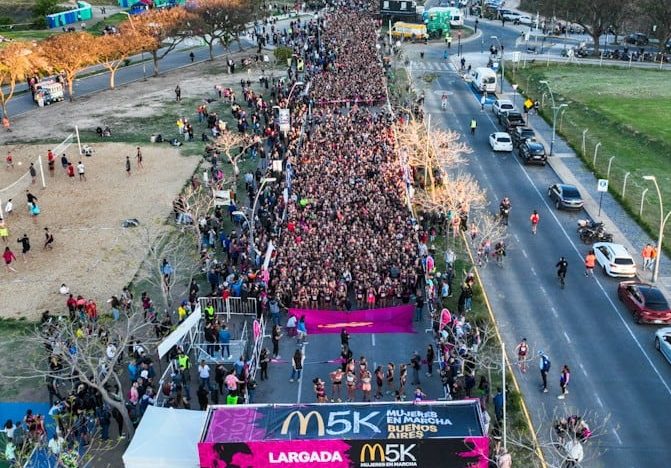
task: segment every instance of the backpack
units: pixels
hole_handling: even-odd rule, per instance
[[[551,366],[551,362],[547,356],[543,355],[542,358],[542,370],[546,372],[549,372]]]

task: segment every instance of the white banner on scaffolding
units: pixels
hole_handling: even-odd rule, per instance
[[[161,358],[167,354],[173,346],[180,342],[186,334],[193,330],[197,333],[197,328],[201,318],[200,306],[196,305],[195,311],[190,314],[183,323],[182,323],[159,344],[158,349],[159,358]]]

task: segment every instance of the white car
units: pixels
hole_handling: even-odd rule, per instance
[[[671,363],[671,327],[665,327],[657,330],[655,334],[655,348],[660,351],[663,356]]]
[[[625,247],[619,244],[605,242],[593,244],[593,248],[597,261],[606,275],[613,276],[632,277],[636,276],[636,265],[634,259],[628,252]]]
[[[491,147],[493,151],[498,151],[513,152],[513,146],[512,139],[508,133],[502,132],[498,132],[490,134],[489,138],[489,142]]]
[[[532,26],[535,22],[530,16],[525,15],[521,15],[516,19],[514,21],[515,24],[519,24],[528,26]]]
[[[511,100],[503,99],[497,99],[492,105],[492,111],[494,115],[498,116],[502,113],[515,110],[515,107]]]

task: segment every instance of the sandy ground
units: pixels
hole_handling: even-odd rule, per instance
[[[4,206],[9,195],[14,199],[15,215],[7,219],[10,230],[9,245],[19,258],[15,265],[17,274],[0,269],[0,316],[37,318],[43,310],[62,311],[65,299],[58,295],[58,288],[63,281],[77,294],[95,298],[100,306],[112,294],[118,293],[133,277],[148,245],[142,245],[136,230],[120,228],[123,219],[136,218],[144,225],[156,228],[171,210],[171,203],[195,168],[200,158],[180,156],[178,151],[167,145],[142,144],[145,170],[135,170],[135,146],[125,144],[91,143],[96,152],[93,157],[83,158],[88,182],[68,181],[57,159],[55,177],[49,177],[46,161],[46,150],[55,148],[78,125],[81,132],[88,132],[111,121],[120,123],[124,118],[147,119],[164,113],[163,104],[174,101],[174,87],[179,82],[183,98],[214,97],[214,84],[237,84],[243,75],[213,74],[222,69],[222,61],[186,68],[110,90],[44,108],[15,119],[12,133],[0,148],[0,197]],[[39,181],[29,187],[38,198],[41,211],[36,223],[28,216],[25,194],[26,181],[3,193],[3,189],[27,172],[29,163],[37,160],[37,155],[42,155],[47,186],[43,191]],[[33,255],[24,264],[20,256],[21,246],[16,241],[25,232],[30,237]],[[42,251],[45,226],[55,235],[54,251]],[[66,150],[68,157],[75,165],[79,159],[76,142]],[[16,167],[12,171],[4,169],[4,158],[12,150]],[[125,155],[131,156],[134,174],[130,178],[125,175]],[[54,142],[37,145],[11,143],[36,140]],[[255,80],[256,71],[249,78]]]
[[[100,305],[112,294],[118,293],[132,279],[140,264],[147,246],[145,231],[120,227],[124,219],[135,218],[156,233],[170,212],[172,201],[200,160],[196,157],[185,157],[167,144],[142,147],[144,169],[136,169],[134,146],[123,144],[96,144],[94,156],[81,158],[86,166],[86,182],[69,178],[58,163],[52,177],[45,166],[46,189],[41,188],[39,178],[33,186],[28,179],[28,188],[37,198],[41,212],[35,220],[27,212],[25,184],[16,187],[18,193],[13,197],[14,213],[5,217],[9,232],[8,244],[19,259],[14,265],[19,273],[0,271],[0,315],[4,317],[19,317],[36,318],[45,309],[62,312],[65,299],[57,294],[61,283],[66,283],[73,293],[95,298]],[[7,146],[16,159],[14,170],[1,169],[0,187],[5,187],[26,171],[28,160],[46,152],[47,146],[20,145],[16,147]],[[25,233],[31,238],[31,254],[24,263],[21,257],[21,246],[16,240]],[[43,250],[44,227],[48,227],[55,237],[54,250]],[[75,164],[79,161],[75,144],[65,151]],[[125,155],[131,156],[132,174],[129,178],[125,170]]]

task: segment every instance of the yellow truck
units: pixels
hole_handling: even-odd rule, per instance
[[[391,34],[393,38],[398,38],[418,40],[426,39],[428,38],[427,29],[425,24],[418,24],[402,22],[395,22],[392,28]]]

